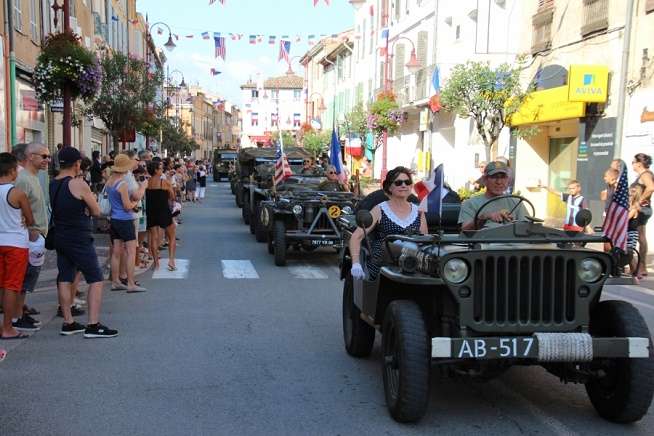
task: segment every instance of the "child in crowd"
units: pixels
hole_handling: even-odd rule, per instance
[[[639,236],[638,230],[639,220],[640,206],[643,190],[643,185],[634,185],[630,187],[629,206],[630,204],[629,212],[627,248],[629,250],[634,254],[632,257],[630,265],[630,272],[638,279],[642,278],[642,276],[638,270],[638,259],[634,252],[637,248]]]
[[[4,340],[26,338],[14,325],[22,315],[22,309],[18,303],[18,296],[22,291],[24,278],[28,263],[29,255],[29,239],[27,227],[34,225],[34,220],[27,195],[21,190],[13,186],[18,173],[18,164],[16,159],[11,153],[0,153],[0,288],[4,290],[3,301],[4,316],[0,338]]]
[[[561,200],[566,203],[566,214],[563,226],[563,230],[573,232],[583,232],[585,229],[576,224],[575,219],[578,212],[582,209],[587,209],[588,207],[586,199],[581,194],[582,188],[580,183],[576,180],[571,180],[568,184],[567,189],[568,193],[562,193],[548,187],[545,187],[548,191],[555,195],[560,196]]]

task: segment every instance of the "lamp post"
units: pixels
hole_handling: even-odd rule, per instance
[[[324,98],[322,94],[318,92],[314,92],[309,96],[308,96],[306,101],[307,105],[307,111],[306,109],[307,118],[306,122],[309,123],[309,115],[308,106],[309,102],[311,102],[312,97],[316,95],[320,97],[318,110],[321,115],[327,108],[324,103]],[[312,116],[313,114],[313,109],[312,111]]]
[[[185,82],[183,73],[179,70],[175,69],[175,70],[167,72],[167,90],[174,86],[175,88],[175,112],[176,122],[179,127],[181,125],[179,115],[179,103],[180,95],[181,88],[187,87]],[[172,86],[171,75],[175,73],[179,73],[182,79],[178,86],[173,84]]]
[[[292,68],[292,63],[294,59],[300,59],[304,56],[294,56],[288,59],[288,69],[286,73],[288,75],[294,75],[295,73]]]
[[[398,41],[404,40],[410,43],[412,48],[409,61],[405,65],[410,74],[414,74],[422,67],[421,63],[417,60],[415,45],[412,40],[403,36],[396,39],[389,45],[387,41],[384,68],[384,91],[391,91],[390,68],[390,62],[393,56],[393,52],[395,45]],[[386,176],[387,170],[387,154],[388,132],[384,130],[383,139],[382,166],[381,173],[382,180]]]
[[[71,130],[72,126],[72,99],[70,85],[64,85],[63,90],[63,146],[71,146],[72,140],[72,134]],[[52,7],[54,14],[54,23],[56,27],[58,21],[57,16],[59,10],[63,9],[63,26],[64,32],[70,32],[70,13],[69,0],[63,0],[63,5],[59,4],[58,0],[54,0]],[[6,11],[10,14],[13,14],[13,11]],[[13,33],[13,28],[9,30]]]
[[[172,33],[171,29],[169,25],[163,22],[157,22],[149,26],[148,33],[149,34],[151,35],[152,28],[156,25],[162,25],[166,27],[168,29],[169,33],[169,37],[167,41],[164,45],[164,46],[169,52],[176,48],[176,44],[174,42],[172,37]]]

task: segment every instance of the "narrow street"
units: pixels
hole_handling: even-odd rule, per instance
[[[82,336],[60,337],[60,318],[54,318],[55,291],[37,293],[31,301],[36,306],[50,311],[41,331],[12,349],[0,368],[2,434],[69,435],[361,434],[527,434],[646,435],[654,428],[654,411],[636,425],[614,425],[599,418],[588,401],[583,386],[564,385],[540,368],[514,368],[497,379],[486,383],[438,379],[436,370],[432,372],[432,398],[426,417],[416,425],[401,425],[392,420],[385,407],[378,344],[370,359],[357,360],[344,353],[341,325],[341,286],[333,250],[302,257],[293,252],[287,268],[276,267],[264,244],[257,244],[242,222],[227,184],[210,184],[205,205],[185,207],[177,272],[144,273],[139,280],[150,290],[142,295],[106,291],[102,320],[121,331],[117,339],[85,340]],[[634,301],[654,329],[654,307],[649,291],[636,288],[612,288],[606,295]]]

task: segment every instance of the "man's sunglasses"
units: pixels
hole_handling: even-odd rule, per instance
[[[52,157],[48,154],[43,154],[31,153],[34,155],[39,156],[43,159],[46,160],[51,158]]]
[[[328,174],[337,174],[333,171],[329,171],[329,172],[326,173]]]
[[[412,181],[408,179],[403,179],[405,180],[395,180],[393,183],[394,185],[398,187],[403,185],[410,186],[412,185]]]

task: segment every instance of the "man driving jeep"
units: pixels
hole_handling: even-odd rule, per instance
[[[511,176],[511,170],[506,163],[499,161],[487,163],[481,179],[486,187],[485,194],[471,197],[462,204],[458,220],[462,231],[479,229],[498,226],[508,221],[525,221],[526,211],[524,204],[518,204],[519,200],[515,198],[500,199],[489,204],[483,208],[475,224],[474,219],[475,215],[485,203],[494,198],[505,195]]]

